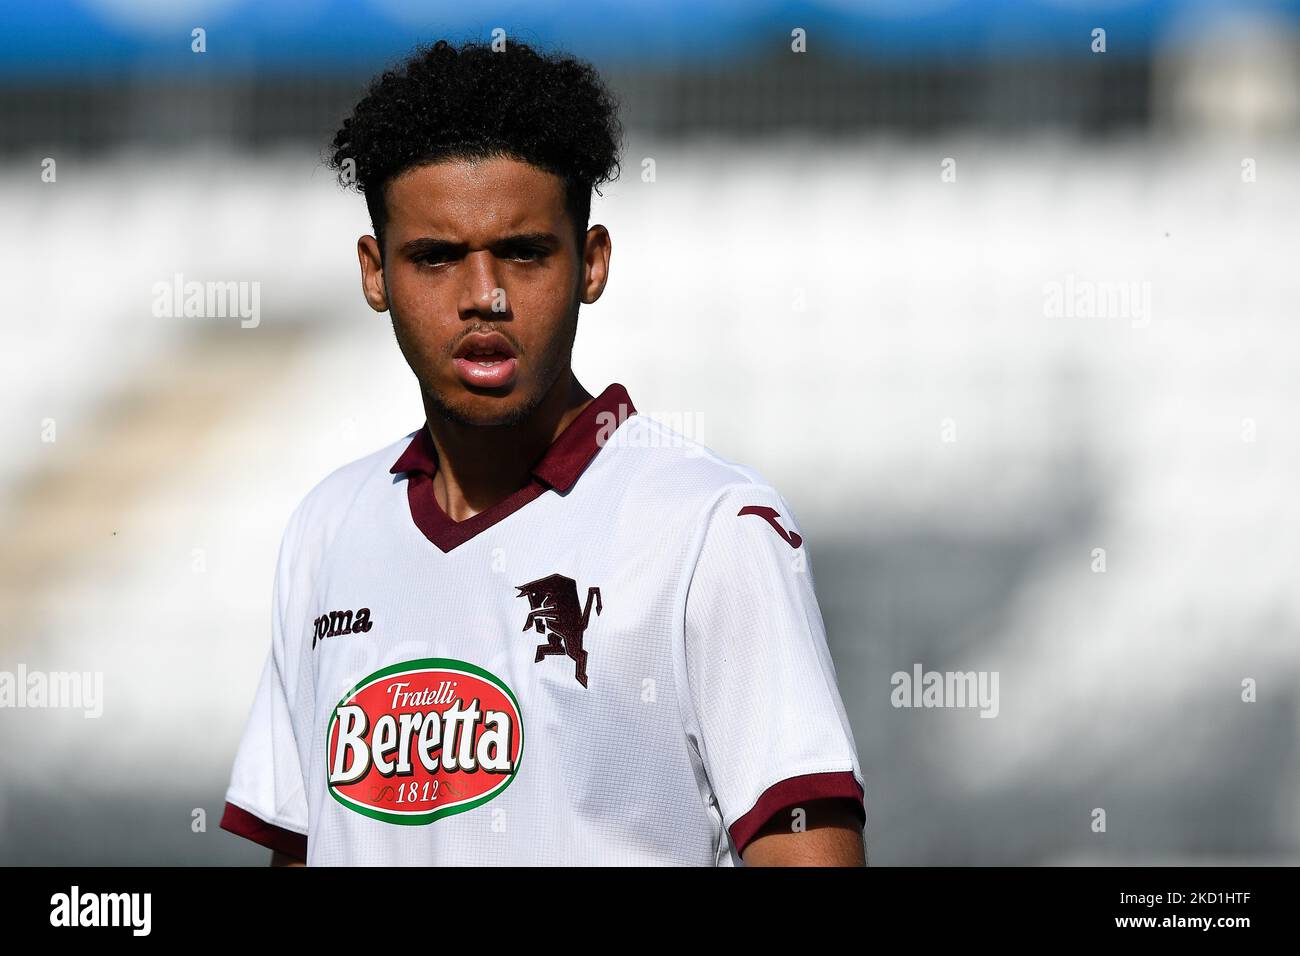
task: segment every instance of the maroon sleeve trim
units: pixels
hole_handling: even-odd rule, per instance
[[[266,822],[253,814],[227,801],[220,824],[221,828],[275,851],[303,862],[307,859],[307,836]]]
[[[838,771],[800,775],[782,780],[768,788],[759,798],[753,807],[730,826],[729,833],[738,853],[742,853],[766,823],[778,812],[811,800],[843,798],[851,802],[863,825],[865,825],[864,791],[851,771]]]

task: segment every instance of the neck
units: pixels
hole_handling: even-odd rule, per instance
[[[438,467],[432,482],[436,500],[448,517],[455,521],[462,521],[490,508],[527,484],[532,468],[567,425],[593,400],[571,372],[560,377],[541,402],[525,420],[510,426],[469,426],[450,421],[434,413],[429,403],[425,402],[427,425],[438,454]]]

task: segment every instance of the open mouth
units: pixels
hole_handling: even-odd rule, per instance
[[[461,340],[453,354],[454,359],[464,359],[478,364],[491,365],[510,359],[516,358],[516,352],[507,339],[499,331],[489,333],[472,333]]]
[[[471,333],[461,340],[453,353],[453,363],[460,378],[465,384],[482,388],[501,388],[512,384],[517,372],[517,356],[514,348],[501,332]]]
[[[490,351],[474,350],[461,357],[471,362],[486,367],[491,367],[513,357],[497,351]]]

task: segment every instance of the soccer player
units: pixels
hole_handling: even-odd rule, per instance
[[[375,80],[333,141],[332,166],[365,196],[375,233],[357,241],[363,293],[373,310],[389,313],[398,344],[420,387],[425,422],[416,432],[327,476],[297,507],[285,531],[275,577],[271,645],[232,773],[222,826],[272,849],[274,863],[438,865],[551,864],[862,865],[863,777],[827,648],[803,539],[785,500],[760,477],[637,413],[625,387],[613,383],[593,398],[570,367],[580,305],[597,302],[608,280],[612,240],[605,226],[588,224],[592,190],[618,173],[620,128],[613,99],[589,64],[512,42],[504,48],[440,42]]]

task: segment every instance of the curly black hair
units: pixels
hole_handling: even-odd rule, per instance
[[[378,75],[333,139],[328,165],[338,171],[340,184],[363,191],[382,254],[387,213],[383,196],[388,182],[407,169],[446,159],[482,159],[503,156],[521,160],[560,177],[565,182],[566,204],[580,241],[588,226],[592,190],[618,177],[622,130],[615,100],[592,65],[565,54],[541,53],[524,42],[508,41],[499,52],[486,43],[466,42],[458,46],[441,39],[421,49],[399,67]]]

